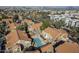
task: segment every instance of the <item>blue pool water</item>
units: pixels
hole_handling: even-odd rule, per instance
[[[33,42],[35,43],[35,47],[37,48],[43,45],[44,45],[40,39],[38,38],[33,38]]]

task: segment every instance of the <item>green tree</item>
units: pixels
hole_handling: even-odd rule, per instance
[[[0,26],[0,31],[4,34],[6,34],[8,30],[8,27],[5,21],[1,23]]]
[[[24,29],[24,25],[20,25],[16,27],[16,29],[24,31],[25,27]]]
[[[55,21],[53,25],[57,28],[61,28],[65,26],[66,25],[64,20],[58,20],[60,21]]]
[[[25,32],[28,33],[28,24],[26,23],[24,23]]]
[[[40,29],[43,30],[48,27],[50,26],[49,20],[42,20],[42,24],[43,23]]]
[[[0,14],[0,21],[2,21],[2,16]]]
[[[20,25],[16,27],[16,29],[24,31],[27,33],[28,31],[28,27],[27,23],[24,23],[24,25]]]
[[[5,52],[5,48],[6,40],[4,36],[5,35],[0,32],[0,52]]]
[[[4,14],[1,14],[2,19],[6,19],[8,17]]]
[[[13,20],[15,23],[18,19],[19,21],[19,16],[18,15],[14,15]]]

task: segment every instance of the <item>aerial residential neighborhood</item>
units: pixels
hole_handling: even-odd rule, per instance
[[[57,8],[57,7],[40,7],[41,6],[35,7],[36,6],[31,7],[15,6],[17,7],[11,6],[7,6],[5,7],[0,7],[0,53],[79,53],[79,7],[66,7],[68,6],[63,7],[61,6]]]

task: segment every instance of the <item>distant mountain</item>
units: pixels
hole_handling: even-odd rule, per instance
[[[42,9],[40,10],[47,9],[45,10],[51,9],[51,10],[55,9],[59,9],[59,10],[63,9],[66,10],[64,9],[69,10],[79,10],[79,6],[0,6],[0,9],[6,9],[13,10],[24,9],[22,10],[29,9]]]

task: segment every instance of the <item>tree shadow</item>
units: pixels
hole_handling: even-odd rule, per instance
[[[61,40],[61,41],[55,43],[57,44],[53,45],[54,49],[53,48],[55,54],[56,51],[55,48],[64,43],[65,42]]]

